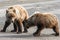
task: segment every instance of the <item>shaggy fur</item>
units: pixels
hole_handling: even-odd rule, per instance
[[[55,15],[48,13],[37,13],[33,15],[26,20],[25,19],[24,24],[25,30],[23,31],[28,30],[26,29],[33,26],[37,26],[37,29],[36,32],[32,35],[36,36],[40,36],[41,31],[45,28],[49,28],[54,29],[52,30],[56,33],[55,36],[58,36],[59,34],[58,21]]]
[[[25,19],[26,21],[28,17],[28,13],[27,10],[23,7],[19,5],[12,5],[14,6],[10,6],[6,11],[6,19],[5,24],[3,30],[1,30],[1,32],[5,32],[7,27],[12,23],[10,22],[12,22],[14,26],[14,30],[10,31],[13,32],[18,32],[16,33],[20,32],[21,34],[22,30],[22,24]]]

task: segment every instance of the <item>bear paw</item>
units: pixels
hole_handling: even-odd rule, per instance
[[[5,30],[1,30],[0,32],[5,32]]]
[[[34,32],[33,36],[38,37],[41,35],[39,34],[35,34]]]
[[[27,33],[29,31],[23,31],[23,33]]]
[[[56,33],[55,36],[59,36],[59,33]]]
[[[16,30],[11,30],[11,32],[16,32]]]

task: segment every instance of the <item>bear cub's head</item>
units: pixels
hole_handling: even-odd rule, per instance
[[[33,26],[37,26],[35,25],[37,20],[34,20],[39,16],[35,14],[31,16],[26,20],[24,20],[24,27],[29,28]]]
[[[8,19],[12,22],[14,22],[14,21],[16,18],[16,11],[14,7],[9,7],[6,11],[6,18]]]

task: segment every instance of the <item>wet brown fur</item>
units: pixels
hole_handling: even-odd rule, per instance
[[[25,21],[25,25],[24,26],[26,29],[25,30],[30,27],[35,26],[37,26],[37,28],[36,32],[32,35],[36,36],[40,36],[41,31],[45,28],[49,28],[54,29],[52,30],[56,33],[55,36],[58,36],[59,34],[59,29],[58,24],[58,20],[55,15],[48,13],[43,14],[45,13],[37,13],[35,14],[28,18],[29,19]]]
[[[10,7],[6,10],[6,21],[5,21],[5,24],[3,30],[1,30],[1,32],[5,32],[6,31],[6,29],[11,24],[12,18],[14,18],[13,26],[14,26],[14,30],[12,30],[12,32],[16,32],[17,31],[17,34],[18,32],[22,32],[22,25],[24,20],[27,20],[28,17],[28,13],[27,10],[23,7],[21,5],[14,5],[9,7]],[[16,11],[19,11],[19,13],[16,13]],[[17,10],[16,10],[17,9]],[[17,15],[18,14],[18,15]],[[19,18],[18,17],[19,17]],[[18,27],[17,27],[18,26]],[[18,30],[18,31],[17,30]]]

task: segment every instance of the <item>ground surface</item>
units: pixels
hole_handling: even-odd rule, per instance
[[[5,1],[1,1],[0,4],[0,30],[3,28],[5,20],[6,20],[5,15],[5,11],[8,7],[8,6],[12,5],[19,4],[25,7],[27,10],[30,16],[31,15],[36,11],[45,12],[50,12],[56,15],[57,15],[57,16],[59,20],[59,30],[60,28],[60,0],[45,0],[47,1],[43,0],[42,1],[38,0],[34,0],[33,1],[31,0],[29,1],[25,0],[21,1],[17,0],[17,1],[12,0],[14,1],[10,0],[12,1],[9,0]],[[36,30],[38,28],[34,27],[33,27],[27,30],[30,32],[26,33],[18,34],[10,32],[13,28],[12,23],[7,29],[5,33],[1,32],[0,33],[0,40],[60,40],[60,36],[57,36],[57,37],[53,35],[50,34],[54,33],[52,29],[46,29],[42,30],[41,35],[40,37],[35,37],[32,35]]]

